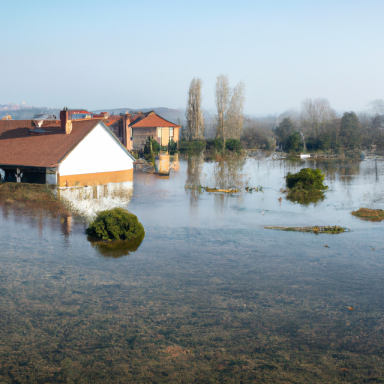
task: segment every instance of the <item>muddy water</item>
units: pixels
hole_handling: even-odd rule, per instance
[[[384,381],[384,304],[383,300],[384,252],[383,223],[365,222],[349,214],[359,207],[384,208],[384,163],[371,158],[358,163],[289,162],[273,156],[258,153],[249,158],[214,162],[205,162],[203,156],[185,156],[180,163],[180,170],[165,178],[143,173],[135,175],[133,184],[124,193],[103,194],[102,206],[125,205],[144,225],[147,235],[138,250],[121,257],[107,257],[88,242],[84,233],[85,221],[64,219],[47,213],[39,216],[21,206],[2,204],[0,217],[0,383],[77,383],[262,382],[281,383],[336,382],[355,383]],[[328,188],[325,201],[305,206],[287,201],[281,193],[285,173],[297,171],[304,166],[317,167],[325,171]],[[320,235],[264,230],[266,226],[340,225],[352,231],[339,235]],[[214,187],[241,187],[242,192],[234,195],[217,195],[184,188],[186,184]],[[253,187],[262,186],[264,192],[245,193],[246,185]],[[81,204],[88,212],[94,204]]]

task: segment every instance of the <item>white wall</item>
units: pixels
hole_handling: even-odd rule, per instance
[[[102,124],[98,124],[78,145],[67,157],[60,165],[59,170],[60,176],[107,172],[128,170],[133,168],[133,160],[107,131],[103,128]]]

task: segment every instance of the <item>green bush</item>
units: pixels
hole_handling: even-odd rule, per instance
[[[158,153],[159,152],[161,148],[159,142],[158,144],[157,140],[153,139],[151,140],[152,146],[152,150],[154,153]]]
[[[290,200],[305,204],[314,203],[324,198],[324,192],[328,187],[323,184],[325,176],[319,169],[302,168],[298,173],[293,174],[289,172],[286,177],[286,184],[289,189],[287,197]]]
[[[214,149],[219,152],[222,152],[223,148],[223,141],[220,137],[215,139],[208,139],[206,142],[206,148],[210,150]],[[227,139],[225,143],[225,147],[230,151],[233,151],[240,152],[243,148],[241,141],[233,139]]]
[[[188,141],[184,141],[184,140],[179,142],[179,150],[188,150],[199,151],[203,150],[206,146],[206,141],[202,140]]]
[[[299,187],[303,189],[309,190],[313,189],[322,190],[326,190],[328,187],[323,184],[324,178],[325,180],[325,175],[318,169],[303,168],[297,173],[293,174],[289,171],[286,177],[286,183],[287,187],[291,189]]]
[[[144,237],[145,233],[143,226],[138,220],[137,216],[136,216],[121,208],[115,208],[113,209],[100,212],[95,219],[89,226],[86,231],[86,234],[95,238],[106,241],[116,240],[131,241]]]
[[[177,151],[177,143],[175,142],[171,139],[168,145],[168,151],[170,155],[174,155]]]
[[[225,143],[225,147],[230,151],[234,151],[239,152],[243,149],[241,141],[234,139],[227,139]]]

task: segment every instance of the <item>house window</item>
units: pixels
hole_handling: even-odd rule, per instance
[[[169,130],[169,133],[170,137],[173,137],[173,130],[172,126]]]

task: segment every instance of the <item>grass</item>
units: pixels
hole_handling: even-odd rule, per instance
[[[351,214],[364,220],[372,221],[376,222],[384,220],[384,210],[380,209],[376,209],[360,208],[359,210],[355,211],[354,210]]]

